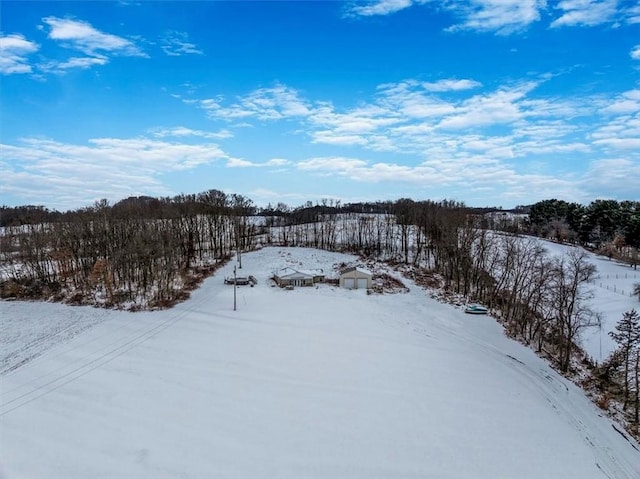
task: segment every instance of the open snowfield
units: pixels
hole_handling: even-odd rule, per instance
[[[582,334],[581,342],[584,350],[593,358],[599,362],[607,358],[616,347],[616,343],[611,338],[608,333],[615,330],[616,323],[622,318],[624,312],[635,309],[640,312],[640,303],[637,296],[631,295],[634,284],[640,283],[640,270],[635,270],[629,266],[592,253],[588,253],[589,261],[597,267],[596,279],[588,287],[593,293],[593,298],[590,303],[595,311],[601,313],[602,319],[602,328],[587,328]],[[549,241],[539,240],[551,255],[564,255],[570,250],[577,247],[558,244]]]
[[[0,302],[3,340],[0,411],[0,475],[3,479],[58,478],[335,478],[640,479],[640,453],[636,443],[625,438],[574,385],[558,375],[529,349],[506,338],[498,324],[490,317],[470,316],[449,305],[438,303],[412,284],[407,294],[368,295],[363,291],[346,291],[328,285],[285,291],[267,284],[271,271],[284,266],[330,269],[333,264],[355,258],[316,250],[289,248],[268,248],[242,256],[243,274],[252,274],[260,280],[256,287],[238,287],[238,310],[233,312],[233,286],[223,285],[223,277],[232,274],[232,262],[194,292],[190,300],[166,311],[134,314],[39,303]]]

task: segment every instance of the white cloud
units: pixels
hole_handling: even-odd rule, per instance
[[[476,81],[468,79],[445,79],[434,82],[425,82],[421,84],[423,88],[428,91],[435,92],[458,91],[471,89],[480,87],[483,85]]]
[[[22,35],[18,34],[12,34],[6,35],[0,34],[0,74],[22,74],[31,72],[32,68],[28,61],[28,56],[38,50],[39,46],[35,43],[28,40]]]
[[[419,188],[429,191],[442,187],[459,188],[466,192],[465,197],[472,191],[483,191],[494,197],[511,201],[530,201],[534,191],[535,200],[558,196],[559,190],[569,198],[583,197],[584,192],[575,186],[571,180],[557,178],[548,175],[519,173],[507,163],[480,155],[473,155],[466,158],[445,157],[440,159],[431,159],[416,165],[410,165],[387,162],[370,163],[360,159],[337,157],[315,158],[297,163],[299,170],[308,171],[321,176],[336,176],[348,178],[353,181],[371,183],[396,183],[405,187]]]
[[[186,171],[229,157],[214,143],[192,145],[162,141],[142,137],[125,139],[111,138],[100,138],[91,140],[85,145],[63,143],[51,140],[32,138],[23,139],[19,145],[0,145],[0,158],[6,163],[0,164],[3,180],[0,184],[0,194],[11,194],[24,199],[25,203],[42,203],[44,198],[50,207],[59,208],[77,207],[79,203],[89,204],[100,198],[117,200],[127,196],[145,194],[156,196],[166,195],[171,193],[161,182],[162,174],[178,171]]]
[[[245,168],[252,167],[256,168],[271,167],[280,167],[288,165],[290,163],[288,160],[280,159],[272,159],[266,162],[262,163],[254,162],[238,158],[229,158],[226,164],[227,167],[236,168]]]
[[[494,32],[500,35],[507,35],[524,29],[540,19],[540,10],[546,7],[546,0],[467,0],[469,1],[446,2],[443,6],[462,18],[462,22],[446,29],[449,31],[470,30],[486,32]]]
[[[377,130],[384,129],[401,121],[397,114],[380,105],[365,105],[340,113],[336,112],[334,106],[328,103],[322,103],[309,113],[308,121],[311,125],[316,126],[318,130],[309,132],[313,142],[336,145],[364,145],[368,143],[366,136],[374,135]]]
[[[312,142],[315,143],[319,143],[331,145],[350,146],[361,145],[365,145],[368,143],[367,139],[359,135],[344,135],[331,130],[324,130],[320,131],[311,132]]]
[[[451,12],[460,21],[444,30],[452,32],[467,30],[482,32],[493,32],[499,35],[507,35],[523,31],[533,23],[541,20],[541,13],[547,9],[547,0],[448,0],[437,2],[430,0],[371,0],[366,2],[350,3],[347,9],[347,16],[361,16],[365,17],[389,15],[406,9],[417,4],[433,4],[434,8]],[[607,23],[614,23],[618,25],[622,22],[629,24],[640,24],[640,4],[626,6],[633,1],[619,4],[618,0],[561,0],[552,8],[560,12],[558,17],[551,23],[551,27],[570,26],[591,26]]]
[[[603,106],[601,107],[600,112],[609,115],[621,115],[640,114],[640,89],[632,89],[618,95],[612,99],[601,102]]]
[[[184,32],[170,31],[169,30],[161,40],[161,47],[165,54],[172,56],[181,56],[187,54],[191,54],[202,55],[203,53],[195,44],[188,42],[188,34]]]
[[[321,171],[326,170],[340,174],[344,174],[351,170],[365,166],[366,162],[362,160],[342,157],[319,157],[297,162],[297,169],[304,170]]]
[[[357,16],[369,16],[386,15],[397,12],[412,6],[415,2],[412,0],[373,0],[375,1],[370,1],[363,5],[352,5],[348,10],[349,14]]]
[[[632,90],[619,96],[613,101],[601,110],[604,114],[631,114],[640,112],[640,90]]]
[[[425,118],[442,116],[451,113],[455,111],[455,105],[451,103],[441,99],[434,95],[425,95],[426,88],[415,80],[407,80],[402,82],[394,84],[385,84],[378,87],[380,94],[379,103],[386,108],[400,113],[402,116],[412,118]],[[443,86],[452,80],[442,80],[428,85],[439,85]]]
[[[292,132],[306,134],[312,144],[320,144],[328,148],[350,148],[349,155],[393,154],[394,161],[377,162],[339,155],[316,157],[295,164],[296,169],[324,176],[336,175],[359,181],[397,181],[413,184],[462,184],[473,176],[476,189],[507,183],[512,196],[526,198],[527,190],[521,190],[517,180],[533,181],[543,189],[564,184],[549,176],[524,177],[506,164],[512,162],[559,161],[581,155],[593,158],[611,155],[612,151],[624,151],[632,158],[638,158],[640,131],[640,91],[631,90],[607,101],[602,96],[554,97],[540,92],[539,84],[554,81],[555,76],[539,76],[538,79],[503,85],[489,91],[473,79],[442,79],[426,83],[411,79],[379,86],[369,102],[361,102],[353,107],[305,98],[291,88],[279,84],[277,91],[260,89],[238,98],[232,105],[226,105],[220,99],[216,103],[220,119],[242,117],[244,121],[294,121]],[[284,97],[300,107],[297,115],[283,115]],[[231,162],[230,166],[269,166],[241,160],[245,162]],[[403,164],[417,158],[430,160],[417,166]]]
[[[638,199],[638,186],[640,183],[640,164],[627,158],[611,158],[592,162],[579,185],[587,191],[591,198],[600,195],[602,191],[615,191],[619,199]]]
[[[464,129],[492,125],[513,123],[523,118],[525,114],[520,103],[537,84],[533,82],[529,82],[512,87],[504,87],[495,92],[484,95],[477,95],[470,98],[457,107],[454,113],[442,119],[438,125],[440,128],[453,129]]]
[[[253,167],[260,166],[257,164],[243,159],[237,158],[229,158],[227,161],[226,166],[232,168],[242,168]]]
[[[632,24],[636,24],[640,23],[640,2],[635,5],[631,6],[627,8],[622,11],[627,23]]]
[[[155,128],[150,130],[150,133],[154,136],[159,138],[170,137],[187,137],[192,136],[213,139],[224,139],[234,137],[233,133],[228,130],[224,129],[217,132],[211,132],[199,130],[195,130],[181,126],[177,127],[169,128]]]
[[[601,145],[607,148],[612,148],[633,149],[640,139],[640,116],[635,116],[624,115],[612,118],[609,123],[607,123],[594,130],[588,137],[594,145]],[[638,153],[634,154],[638,159]],[[635,152],[631,151],[630,154]]]
[[[210,118],[224,119],[228,121],[255,117],[260,120],[277,120],[292,117],[302,117],[310,114],[309,105],[301,99],[297,91],[286,86],[278,84],[274,87],[258,89],[229,106],[223,106],[223,98],[219,97],[196,101],[200,108],[204,109]],[[183,100],[187,103],[193,103],[193,100]]]
[[[607,139],[595,140],[593,143],[596,145],[601,145],[609,147],[620,150],[640,151],[640,138],[605,138]]]
[[[388,15],[405,9],[417,4],[433,3],[438,8],[448,10],[461,19],[461,22],[446,29],[450,31],[469,30],[488,32],[495,32],[502,35],[510,34],[524,29],[534,22],[540,20],[540,10],[546,8],[546,0],[463,0],[439,2],[435,2],[428,0],[379,0],[361,4],[351,5],[348,10],[348,16],[369,16]]]
[[[274,158],[265,163],[269,166],[286,166],[290,164],[290,161],[286,159],[278,158]]]
[[[63,46],[80,51],[89,56],[96,56],[103,55],[107,53],[124,56],[141,56],[146,57],[147,55],[143,52],[130,40],[114,35],[101,32],[86,22],[76,20],[53,17],[45,17],[42,21],[50,27],[49,38],[60,42]]]
[[[51,72],[58,73],[63,73],[67,70],[76,68],[85,69],[98,65],[104,65],[109,62],[106,57],[99,55],[86,57],[72,57],[64,61],[51,61],[44,63],[37,64],[38,69],[47,73]]]
[[[551,27],[570,26],[592,26],[597,25],[611,21],[616,16],[617,10],[617,0],[563,0],[557,5],[556,9],[564,11],[562,15],[551,23]]]
[[[635,60],[640,60],[640,45],[635,45],[637,46],[633,47],[630,53],[631,58]]]

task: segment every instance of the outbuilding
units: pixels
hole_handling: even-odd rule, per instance
[[[343,269],[340,273],[340,287],[348,289],[368,289],[372,287],[372,273],[359,267],[350,267]]]

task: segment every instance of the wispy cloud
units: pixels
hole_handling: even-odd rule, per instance
[[[357,159],[341,157],[319,157],[303,161],[297,162],[297,168],[303,170],[323,171],[334,172],[338,174],[346,175],[353,170],[365,167],[367,163],[365,161]]]
[[[302,117],[308,115],[310,112],[308,103],[301,99],[297,91],[284,85],[279,84],[271,88],[263,88],[256,90],[228,106],[223,106],[224,98],[220,97],[195,101],[198,106],[207,112],[209,117],[231,121],[249,118],[256,118],[262,120],[277,120],[292,117]],[[188,103],[194,103],[193,100],[183,100]]]
[[[312,143],[344,147],[358,147],[373,151],[436,156],[464,154],[471,145],[492,144],[483,154],[498,158],[523,156],[527,154],[559,153],[589,149],[584,140],[572,137],[577,133],[570,119],[591,114],[597,108],[615,108],[611,104],[586,106],[571,99],[532,97],[541,80],[532,80],[502,86],[492,91],[475,91],[483,86],[473,79],[444,79],[430,82],[407,80],[394,84],[384,84],[379,86],[372,102],[360,104],[353,108],[338,108],[330,102],[309,100],[290,87],[279,85],[273,89],[259,89],[239,98],[229,106],[222,100],[190,100],[206,110],[210,118],[228,121],[240,119],[244,122],[285,120],[297,122],[296,133],[305,132]],[[500,145],[496,147],[495,138],[500,138]]]
[[[481,83],[474,80],[466,79],[444,79],[434,82],[425,82],[421,84],[423,88],[428,91],[435,92],[458,91],[471,89],[481,87]]]
[[[99,65],[104,65],[109,62],[107,57],[100,55],[95,56],[81,57],[72,57],[64,61],[50,61],[39,63],[37,66],[40,71],[47,73],[63,73],[68,70],[77,68],[84,69]]]
[[[451,32],[468,31],[495,33],[499,35],[508,35],[524,31],[532,24],[542,20],[542,12],[547,11],[549,1],[545,0],[449,0],[438,2],[431,0],[375,0],[375,1],[348,3],[346,16],[365,17],[390,15],[416,5],[425,5],[450,12],[459,20],[444,30]],[[573,26],[592,26],[607,23],[622,23],[633,24],[640,23],[640,5],[629,5],[634,2],[621,3],[617,0],[561,0],[551,7],[550,12],[559,14],[551,23],[550,27]]]
[[[636,45],[631,51],[630,54],[631,58],[635,59],[636,60],[640,60],[640,45]]]
[[[640,149],[640,89],[635,89],[624,92],[608,102],[603,104],[599,111],[602,117],[602,121],[597,126],[588,136],[594,146],[599,147],[608,155],[617,155],[624,153],[629,159],[633,158],[638,162]]]
[[[290,163],[288,160],[280,159],[272,159],[266,162],[261,163],[259,162],[254,162],[247,160],[239,158],[229,158],[227,161],[226,166],[232,168],[257,168],[272,167],[276,167],[280,168],[289,164]]]
[[[525,114],[521,100],[538,85],[534,82],[527,82],[520,85],[505,87],[488,94],[476,95],[463,102],[449,115],[438,124],[439,127],[449,129],[463,129],[493,125],[513,123],[523,118]]]
[[[39,46],[34,42],[27,40],[23,35],[17,34],[12,34],[6,35],[0,34],[0,73],[5,75],[12,74],[32,73],[32,67],[29,63],[28,59],[30,55],[38,50]]]
[[[154,136],[159,138],[172,137],[187,137],[192,136],[211,139],[224,139],[234,137],[233,133],[228,130],[224,129],[217,132],[212,132],[192,129],[182,126],[167,128],[154,128],[149,131]]]
[[[481,190],[514,200],[530,198],[532,188],[542,199],[551,196],[558,197],[558,191],[562,191],[569,198],[583,197],[584,193],[569,180],[556,178],[550,175],[518,173],[513,166],[495,159],[490,159],[480,156],[470,156],[466,158],[454,159],[435,159],[427,160],[417,165],[407,165],[390,162],[371,162],[355,158],[333,157],[320,157],[298,162],[296,166],[301,171],[323,176],[332,176],[345,177],[353,181],[369,183],[394,183],[434,190],[442,186],[459,187],[466,191]]]
[[[354,3],[349,5],[347,9],[347,15],[354,16],[373,16],[386,15],[400,11],[409,7],[416,3],[424,3],[429,0],[416,1],[412,0],[374,0],[363,3]]]
[[[627,23],[632,24],[636,24],[640,23],[640,2],[635,5],[629,6],[622,11]]]
[[[610,22],[616,17],[618,2],[617,0],[562,0],[556,7],[556,9],[562,11],[562,15],[551,23],[551,27],[572,26],[592,26]]]
[[[49,26],[50,30],[48,35],[50,39],[58,41],[64,46],[68,48],[78,50],[90,56],[96,55],[100,52],[109,53],[125,56],[147,56],[139,47],[129,40],[119,36],[101,32],[86,22],[70,19],[54,17],[44,17],[43,22]]]
[[[607,101],[605,105],[602,107],[601,112],[607,114],[621,115],[632,114],[640,114],[640,89],[634,89],[622,93]]]
[[[289,160],[281,158],[272,158],[274,159],[270,159],[267,163],[268,166],[281,167],[289,165],[291,163]]]
[[[161,47],[165,54],[172,56],[180,56],[190,54],[202,55],[203,51],[199,49],[196,45],[188,41],[188,35],[186,32],[168,31],[161,40]]]
[[[611,158],[592,162],[583,178],[581,179],[580,186],[586,191],[590,198],[599,196],[601,191],[616,191],[620,198],[638,199],[638,184],[640,184],[640,164],[627,158]]]
[[[99,138],[90,140],[86,145],[63,143],[57,141],[33,138],[26,138],[16,145],[0,145],[0,173],[4,179],[0,185],[0,194],[15,194],[31,204],[41,201],[43,191],[47,192],[47,198],[57,202],[48,206],[65,209],[80,204],[89,204],[100,198],[116,200],[136,194],[146,194],[154,196],[170,194],[161,179],[162,175],[171,172],[190,170],[202,165],[229,158],[216,143],[189,144],[163,141],[141,137],[137,138]]]
[[[540,20],[540,10],[546,6],[546,0],[469,0],[445,2],[444,7],[451,11],[457,16],[461,18],[461,22],[449,27],[448,31],[470,30],[484,32],[494,32],[500,35],[506,35],[526,29],[531,24]]]
[[[595,173],[591,171],[574,178],[555,177],[549,174],[539,174],[518,172],[515,167],[505,162],[485,158],[481,156],[472,156],[465,158],[453,159],[449,158],[428,160],[416,165],[408,165],[389,162],[370,162],[352,159],[344,164],[338,161],[315,162],[317,167],[313,173],[323,176],[334,176],[345,177],[357,182],[398,184],[401,188],[417,188],[424,191],[429,191],[432,196],[443,186],[456,190],[465,191],[465,197],[470,198],[477,190],[482,192],[481,198],[489,196],[518,203],[555,197],[573,201],[582,199],[586,201],[593,198],[593,191],[603,191],[592,187],[591,178]],[[633,172],[631,181],[624,180],[624,192],[633,192],[633,181],[637,179],[639,173]],[[618,166],[615,174],[610,171],[608,185],[615,190],[615,178],[620,176],[622,165]],[[301,171],[306,170],[306,161],[301,163]],[[600,167],[606,167],[604,162]]]
[[[259,166],[259,164],[246,160],[238,158],[229,158],[227,161],[226,166],[232,168],[242,168],[255,167]]]
[[[542,83],[556,81],[554,76],[542,75],[535,78],[501,85],[490,89],[471,79],[445,78],[428,82],[411,79],[379,85],[368,102],[361,101],[355,106],[336,105],[329,101],[306,98],[295,89],[280,84],[276,89],[260,89],[237,98],[230,105],[219,99],[214,110],[207,110],[211,119],[226,120],[241,117],[244,122],[258,126],[255,122],[276,121],[291,123],[291,132],[306,135],[310,143],[343,151],[349,147],[349,156],[317,156],[295,163],[297,171],[320,176],[337,176],[355,181],[380,182],[395,182],[412,185],[457,185],[472,184],[475,189],[493,189],[506,201],[529,198],[534,187],[541,198],[564,187],[567,198],[589,198],[575,177],[570,180],[552,174],[534,174],[520,171],[514,164],[569,160],[580,154],[586,170],[590,161],[624,154],[629,161],[640,161],[640,91],[632,89],[610,99],[599,95],[553,97],[540,90]],[[246,160],[233,161],[228,166],[244,167],[265,165]],[[374,161],[368,158],[379,158],[381,153],[390,154],[394,161]],[[281,105],[292,102],[297,108],[286,109]],[[523,182],[531,186],[523,189]]]
[[[504,35],[525,29],[532,23],[540,20],[540,10],[545,8],[547,0],[452,0],[441,2],[437,2],[430,0],[378,0],[370,2],[350,4],[347,10],[347,16],[360,16],[365,17],[387,15],[406,9],[414,5],[422,5],[426,4],[452,12],[461,21],[445,29],[449,31],[471,30],[485,32],[493,32]]]

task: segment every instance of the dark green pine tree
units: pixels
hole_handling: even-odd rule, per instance
[[[629,400],[630,383],[631,383],[629,374],[632,361],[634,358],[634,351],[640,348],[640,317],[634,308],[624,313],[622,318],[616,325],[615,330],[608,333],[618,345],[618,349],[623,360],[624,370],[623,392],[624,396],[623,410],[627,407]]]

